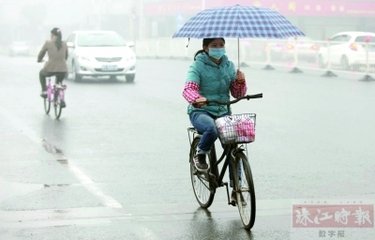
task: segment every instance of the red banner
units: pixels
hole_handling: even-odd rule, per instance
[[[266,7],[274,9],[286,16],[371,16],[371,17],[375,16],[375,1],[365,0],[333,0],[329,1],[323,0],[283,0],[285,1],[279,0],[187,0],[183,1],[175,0],[167,0],[154,3],[144,4],[144,14],[150,16],[187,15],[191,15],[196,13],[203,9],[216,7],[227,6],[238,4],[249,6],[255,6]]]

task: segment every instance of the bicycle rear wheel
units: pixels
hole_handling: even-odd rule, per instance
[[[55,92],[54,97],[54,110],[56,119],[59,119],[61,115],[62,111],[61,100],[60,95],[60,91],[58,88]]]
[[[193,162],[193,158],[195,154],[196,149],[200,139],[199,137],[196,137],[193,141],[191,145],[190,153],[190,157],[189,161],[190,165],[190,172],[192,185],[193,189],[196,199],[201,207],[204,208],[208,208],[212,204],[216,190],[216,188],[214,188],[210,182],[208,173],[199,173],[194,166]]]
[[[42,99],[44,99],[44,109],[46,114],[49,114],[51,105],[51,103],[48,97],[48,96]]]
[[[250,230],[253,226],[255,221],[256,209],[256,202],[255,193],[252,175],[250,167],[248,160],[246,156],[243,152],[237,152],[235,156],[235,160],[232,168],[234,179],[234,188],[236,195],[237,205],[241,219],[245,229]]]

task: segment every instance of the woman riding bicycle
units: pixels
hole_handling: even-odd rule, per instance
[[[206,159],[206,155],[209,151],[216,140],[218,135],[214,120],[222,116],[229,114],[229,110],[226,106],[210,105],[206,105],[207,99],[225,102],[230,100],[230,93],[235,99],[245,95],[247,88],[244,74],[240,70],[236,70],[234,65],[225,54],[225,40],[222,38],[205,38],[203,41],[203,49],[198,51],[195,55],[194,60],[188,71],[183,93],[184,98],[188,101],[188,112],[190,120],[192,124],[202,136],[198,145],[194,159],[194,165],[198,171],[208,171],[208,166]]]
[[[46,41],[40,51],[38,55],[37,62],[42,62],[44,57],[47,52],[48,56],[48,59],[44,66],[39,73],[39,77],[42,90],[41,97],[46,97],[47,95],[46,77],[56,76],[56,83],[61,83],[65,77],[67,72],[67,67],[66,60],[68,56],[68,49],[66,43],[62,39],[62,34],[60,28],[53,28],[50,33],[51,33],[51,39]],[[65,103],[66,102],[62,103],[62,107],[65,107]]]

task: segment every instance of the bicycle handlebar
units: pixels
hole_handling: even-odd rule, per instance
[[[246,95],[242,97],[240,97],[231,101],[225,102],[213,100],[207,100],[207,104],[214,103],[218,104],[219,105],[230,105],[238,102],[245,99],[248,100],[258,98],[263,98],[263,93],[260,93],[256,94]]]

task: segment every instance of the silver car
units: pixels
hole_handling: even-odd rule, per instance
[[[97,77],[108,76],[112,79],[117,79],[117,76],[125,76],[126,82],[133,82],[136,74],[136,57],[131,45],[127,44],[123,38],[117,33],[113,31],[76,31],[68,36],[67,41],[68,50],[69,50],[67,62],[68,67],[69,77],[76,81],[80,81],[84,77],[96,78]]]

